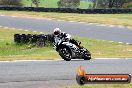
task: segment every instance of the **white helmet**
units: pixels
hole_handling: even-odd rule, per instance
[[[54,31],[54,35],[59,35],[61,32],[62,31],[58,28],[55,28]]]

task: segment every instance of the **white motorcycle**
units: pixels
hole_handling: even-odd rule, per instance
[[[57,37],[55,39],[55,44],[54,45],[56,50],[62,58],[63,59],[67,61],[70,61],[72,59],[79,59],[90,60],[91,58],[91,54],[88,50],[83,47],[80,48],[74,44],[70,42],[63,38],[62,39]],[[78,46],[79,45],[82,43],[78,42]]]

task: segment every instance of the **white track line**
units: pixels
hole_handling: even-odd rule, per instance
[[[1,16],[6,16],[4,15],[0,15]]]
[[[28,30],[23,30],[26,31],[30,31]]]
[[[56,20],[59,21],[65,21],[63,20]],[[48,19],[47,18],[47,20],[48,20]]]
[[[2,27],[5,29],[9,29],[9,27]]]
[[[103,40],[101,41],[105,41],[107,40]]]
[[[64,60],[60,58],[61,59],[51,60],[20,60],[8,61],[0,61],[0,63],[3,62],[3,63],[8,62],[41,62],[39,61],[43,62],[47,62],[58,61],[64,61]],[[125,59],[132,59],[130,58],[92,58],[94,59],[90,59],[93,60],[101,59],[108,60],[112,60]],[[73,59],[70,61],[77,61],[75,60],[79,61],[77,60],[84,61],[83,59],[82,59]]]
[[[77,22],[81,24],[86,24],[86,22]]]
[[[120,28],[125,28],[125,26],[120,25],[116,26]]]
[[[24,30],[22,29],[17,29],[20,30]]]
[[[115,25],[108,25],[108,27],[115,27]]]
[[[93,25],[95,23],[88,23],[89,25]]]
[[[124,42],[117,42],[121,44]]]
[[[74,23],[76,21],[68,21]]]
[[[125,43],[128,45],[132,45],[131,43]]]
[[[16,18],[18,16],[12,16],[10,17]]]
[[[32,32],[36,32],[38,31],[34,31]]]
[[[132,27],[128,26],[127,27],[128,29],[132,29]]]
[[[112,43],[115,41],[108,41]]]
[[[62,61],[62,59],[57,59],[55,60],[19,60],[7,61],[0,61],[1,62],[39,62],[40,61],[44,62],[55,61]]]
[[[40,34],[43,34],[43,32],[40,32]]]
[[[9,28],[15,30],[17,29],[15,28]]]

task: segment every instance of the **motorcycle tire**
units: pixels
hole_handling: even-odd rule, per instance
[[[14,42],[18,44],[21,43],[21,35],[19,34],[14,34]]]
[[[83,59],[86,60],[90,60],[91,59],[91,55],[89,51],[85,51],[83,54]]]
[[[61,48],[58,50],[59,54],[62,58],[63,59],[67,61],[70,61],[72,59],[72,55],[70,49],[68,47],[65,47]],[[68,55],[69,53],[69,56],[66,56],[66,53]]]

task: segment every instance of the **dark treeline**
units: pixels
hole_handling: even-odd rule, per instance
[[[107,8],[132,8],[132,0],[59,0],[57,3],[59,9],[60,8],[79,8],[80,4],[80,1],[92,2],[91,3],[93,4],[91,5],[90,6],[90,7],[89,6],[88,4],[88,8],[98,9],[96,8],[104,8],[102,9]],[[0,5],[11,6],[24,6],[23,2],[21,1],[23,0],[0,0]],[[39,7],[40,1],[42,2],[47,0],[28,0],[26,1],[31,1],[31,3],[35,5],[37,7]]]

